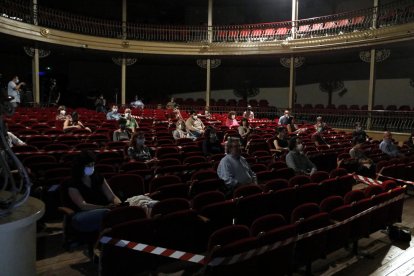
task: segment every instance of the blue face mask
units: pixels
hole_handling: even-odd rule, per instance
[[[94,166],[89,166],[91,167],[85,167],[84,170],[84,174],[87,176],[91,176],[94,172]]]

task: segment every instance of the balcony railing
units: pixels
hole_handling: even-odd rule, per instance
[[[388,130],[389,131],[410,133],[414,131],[414,111],[399,111],[377,110],[370,111],[364,110],[343,110],[311,109],[308,110],[304,109],[297,109],[293,111],[297,122],[314,123],[317,116],[322,116],[324,121],[330,126],[336,128],[354,129],[356,122],[360,122],[366,129],[380,131]]]
[[[151,25],[126,22],[126,33],[123,33],[122,21],[99,19],[75,14],[38,5],[36,15],[30,1],[16,0],[0,0],[0,16],[32,24],[33,24],[35,16],[40,26],[76,33],[109,38],[125,38],[131,40],[181,42],[209,42],[209,30],[211,30],[211,39],[212,43],[235,42],[260,42],[292,39],[292,31],[296,33],[296,38],[309,38],[344,34],[373,28],[374,21],[377,29],[393,25],[405,24],[414,21],[414,0],[402,0],[383,5],[377,8],[371,8],[325,16],[299,20],[293,25],[291,21],[281,22],[223,26],[195,26]]]

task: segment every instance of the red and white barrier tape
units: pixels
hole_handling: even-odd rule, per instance
[[[405,180],[397,178],[392,177],[390,176],[386,176],[379,173],[377,175],[388,179],[393,180],[404,183],[405,184],[407,184],[414,185],[414,182],[412,181]]]
[[[381,185],[382,183],[382,181],[377,180],[367,177],[355,174],[350,174],[353,175],[354,179],[358,181],[362,182],[369,185]]]
[[[318,234],[322,233],[350,222],[364,215],[384,206],[400,200],[404,198],[404,194],[400,194],[394,198],[372,207],[344,220],[331,225],[280,241],[260,247],[228,257],[219,257],[209,260],[208,261],[206,256],[175,250],[130,241],[112,238],[104,235],[99,241],[103,244],[110,244],[119,247],[128,248],[134,250],[177,259],[210,266],[214,266],[232,264],[247,260],[251,258],[265,253],[312,236]]]

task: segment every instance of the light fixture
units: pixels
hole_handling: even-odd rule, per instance
[[[304,64],[305,60],[305,57],[294,57],[294,67],[296,68],[300,67]],[[280,61],[281,65],[287,68],[290,68],[291,62],[291,58],[289,57],[283,57],[279,59],[281,60]]]
[[[221,60],[219,59],[210,59],[210,65],[211,69],[213,69],[219,67],[221,64]],[[197,59],[197,61],[196,62],[199,67],[206,69],[207,67],[207,59]]]
[[[375,53],[375,61],[378,62],[382,62],[387,59],[390,55],[391,51],[388,49],[377,49]],[[360,59],[365,62],[370,63],[371,59],[371,51],[360,51],[359,54]]]
[[[126,66],[129,66],[135,64],[137,62],[137,58],[125,58],[125,62]],[[112,57],[112,61],[116,64],[121,66],[123,61],[123,58],[121,57]]]
[[[23,47],[23,48],[25,52],[28,56],[33,57],[35,52],[35,48],[26,46]],[[39,54],[39,58],[44,58],[50,55],[51,51],[49,50],[42,49],[38,49]]]

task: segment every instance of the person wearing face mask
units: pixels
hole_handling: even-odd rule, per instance
[[[252,111],[252,107],[253,106],[249,105],[247,106],[247,110],[243,112],[243,118],[245,118],[249,120],[253,120],[254,118],[254,112]]]
[[[59,106],[57,110],[57,114],[55,118],[57,122],[58,121],[64,121],[68,118],[71,119],[71,115],[67,114],[66,107],[64,105],[60,105],[62,106]]]
[[[107,117],[106,115],[107,120],[119,120],[119,119],[121,116],[120,112],[119,114],[118,111],[118,107],[115,105],[114,105],[111,110],[111,111],[107,113]]]
[[[130,160],[141,161],[150,161],[151,159],[151,154],[150,149],[146,146],[145,145],[145,138],[144,133],[140,132],[135,132],[137,133],[134,133],[130,141],[129,147],[128,150],[128,155],[130,159]]]
[[[101,95],[97,98],[96,98],[95,102],[96,112],[97,112],[100,113],[98,112],[106,113],[106,100],[103,95],[104,94],[99,94]]]
[[[384,132],[384,133],[382,142],[379,145],[379,149],[385,154],[391,157],[402,157],[405,156],[401,153],[400,152],[398,148],[393,142],[392,138],[392,134],[388,131]]]
[[[124,112],[124,117],[126,121],[125,125],[126,125],[127,129],[128,128],[134,133],[138,127],[139,127],[137,122],[135,118],[131,115],[131,110],[132,109],[126,108]]]
[[[119,129],[115,130],[113,133],[113,141],[129,141],[131,136],[126,126],[126,122],[127,120],[123,118],[118,119]]]
[[[20,105],[20,95],[21,87],[25,85],[25,83],[23,82],[19,82],[19,77],[15,75],[11,81],[9,81],[7,90],[8,92],[8,96],[14,97],[13,98],[10,102],[14,108]]]
[[[208,126],[205,131],[204,136],[205,139],[203,140],[202,149],[205,156],[210,156],[208,155],[223,153],[223,148],[217,136],[216,130],[212,127]]]
[[[185,125],[186,123],[187,134],[188,132],[189,136],[195,139],[201,136],[204,132],[205,127],[201,120],[198,117],[195,111],[191,110],[189,114],[190,114],[190,117],[187,119]]]
[[[368,141],[369,139],[365,131],[363,130],[360,122],[356,122],[358,123],[355,123],[355,129],[352,133],[353,140],[362,141]]]
[[[188,136],[187,132],[185,132],[186,128],[184,121],[180,120],[176,122],[176,128],[173,132],[173,138],[176,140],[183,138],[187,138]]]
[[[225,125],[230,129],[234,128],[239,127],[239,124],[236,119],[236,112],[234,111],[230,111],[228,114],[228,115]]]
[[[101,222],[103,217],[110,209],[117,205],[121,204],[121,200],[114,194],[104,177],[99,174],[94,170],[95,160],[95,156],[93,152],[89,151],[84,151],[73,161],[72,172],[72,177],[68,184],[68,195],[72,202],[75,213],[72,218],[72,226],[77,230],[81,232],[95,232],[100,230]]]
[[[309,158],[304,154],[302,141],[298,137],[294,137],[289,140],[289,146],[288,144],[289,152],[286,157],[286,163],[288,167],[293,169],[297,174],[302,174],[311,175],[317,171],[315,164],[311,162]]]
[[[236,187],[244,185],[253,184],[257,184],[257,180],[256,175],[251,169],[248,163],[245,158],[241,154],[241,146],[240,139],[232,137],[227,141],[226,154],[221,160],[218,166],[217,171],[218,177],[223,180],[226,186],[227,190],[227,195],[231,195]]]

